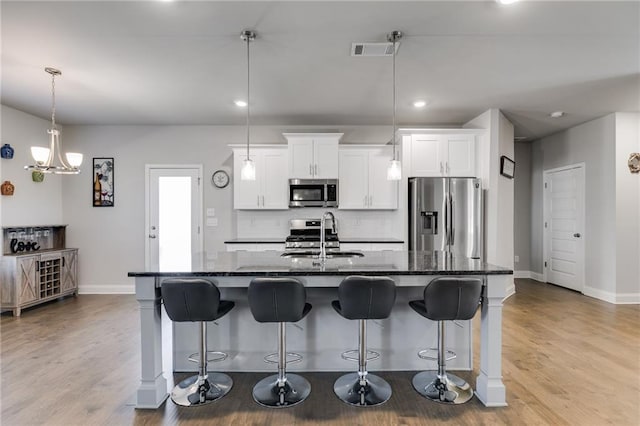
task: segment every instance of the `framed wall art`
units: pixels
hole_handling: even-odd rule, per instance
[[[500,174],[508,178],[513,179],[515,174],[515,162],[512,160],[505,156],[501,156],[500,165]]]
[[[93,207],[114,207],[114,158],[101,158],[93,158]]]

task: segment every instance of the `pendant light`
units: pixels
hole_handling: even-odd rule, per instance
[[[256,35],[254,31],[244,30],[241,34],[241,39],[246,42],[247,54],[247,99],[246,104],[246,134],[247,154],[246,158],[243,162],[243,165],[241,169],[241,180],[247,180],[251,181],[256,179],[256,171],[254,162],[250,158],[249,154],[250,136],[250,74],[250,42],[255,40]]]
[[[55,96],[55,77],[61,75],[61,71],[47,66],[44,70],[51,75],[52,100],[51,117],[52,125],[48,132],[50,136],[49,148],[37,146],[31,146],[31,153],[36,164],[35,165],[25,166],[25,169],[38,172],[52,174],[76,174],[80,173],[79,167],[82,162],[84,156],[80,153],[76,153],[70,152],[66,153],[66,162],[62,154],[60,144],[60,132],[57,128],[55,120],[55,111],[56,107]],[[55,161],[56,157],[60,165],[56,165]]]
[[[388,35],[387,40],[393,43],[393,50],[392,48],[393,56],[393,115],[392,134],[393,156],[388,167],[387,174],[387,180],[401,180],[401,166],[400,162],[397,158],[396,149],[396,44],[402,37],[402,32],[398,31],[394,31]]]

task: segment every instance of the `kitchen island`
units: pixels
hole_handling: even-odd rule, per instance
[[[283,257],[277,252],[234,252],[218,253],[216,260],[208,263],[206,268],[194,268],[184,271],[153,271],[129,272],[129,277],[135,277],[136,297],[140,305],[141,327],[141,382],[137,394],[136,408],[158,408],[168,396],[166,375],[176,371],[194,371],[196,366],[185,359],[198,348],[197,324],[171,323],[162,308],[160,290],[161,280],[171,277],[199,277],[212,279],[220,289],[222,298],[236,302],[235,309],[208,328],[209,350],[226,351],[230,355],[226,361],[208,365],[212,371],[273,371],[273,367],[262,363],[262,357],[276,348],[276,326],[254,322],[245,297],[252,277],[287,276],[298,278],[306,286],[308,302],[314,306],[311,312],[303,321],[288,326],[288,350],[304,355],[303,362],[292,365],[291,371],[352,371],[356,366],[340,358],[340,353],[357,345],[357,325],[338,316],[330,306],[331,300],[337,299],[337,288],[343,278],[349,275],[380,275],[392,277],[398,287],[397,300],[390,317],[385,320],[370,322],[367,346],[382,353],[380,360],[370,364],[370,371],[436,369],[435,363],[419,359],[416,354],[419,350],[435,346],[436,324],[421,317],[409,308],[408,301],[422,298],[423,289],[428,282],[439,276],[473,276],[483,279],[484,285],[481,314],[480,369],[475,386],[477,396],[487,406],[506,406],[505,391],[501,373],[502,303],[508,283],[512,280],[513,271],[474,260],[440,252],[404,252],[400,251],[364,252],[364,257],[344,257],[330,258],[323,262],[310,258]],[[448,364],[450,370],[472,370],[472,334],[469,320],[447,324],[447,346],[457,352],[457,360]]]

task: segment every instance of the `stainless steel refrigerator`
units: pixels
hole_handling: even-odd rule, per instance
[[[483,244],[482,195],[481,180],[477,178],[443,178],[418,177],[409,179],[409,249],[429,251],[440,250],[450,252],[457,256],[482,259]]]

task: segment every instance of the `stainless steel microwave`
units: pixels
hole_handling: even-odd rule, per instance
[[[289,179],[289,207],[338,207],[338,179]]]

